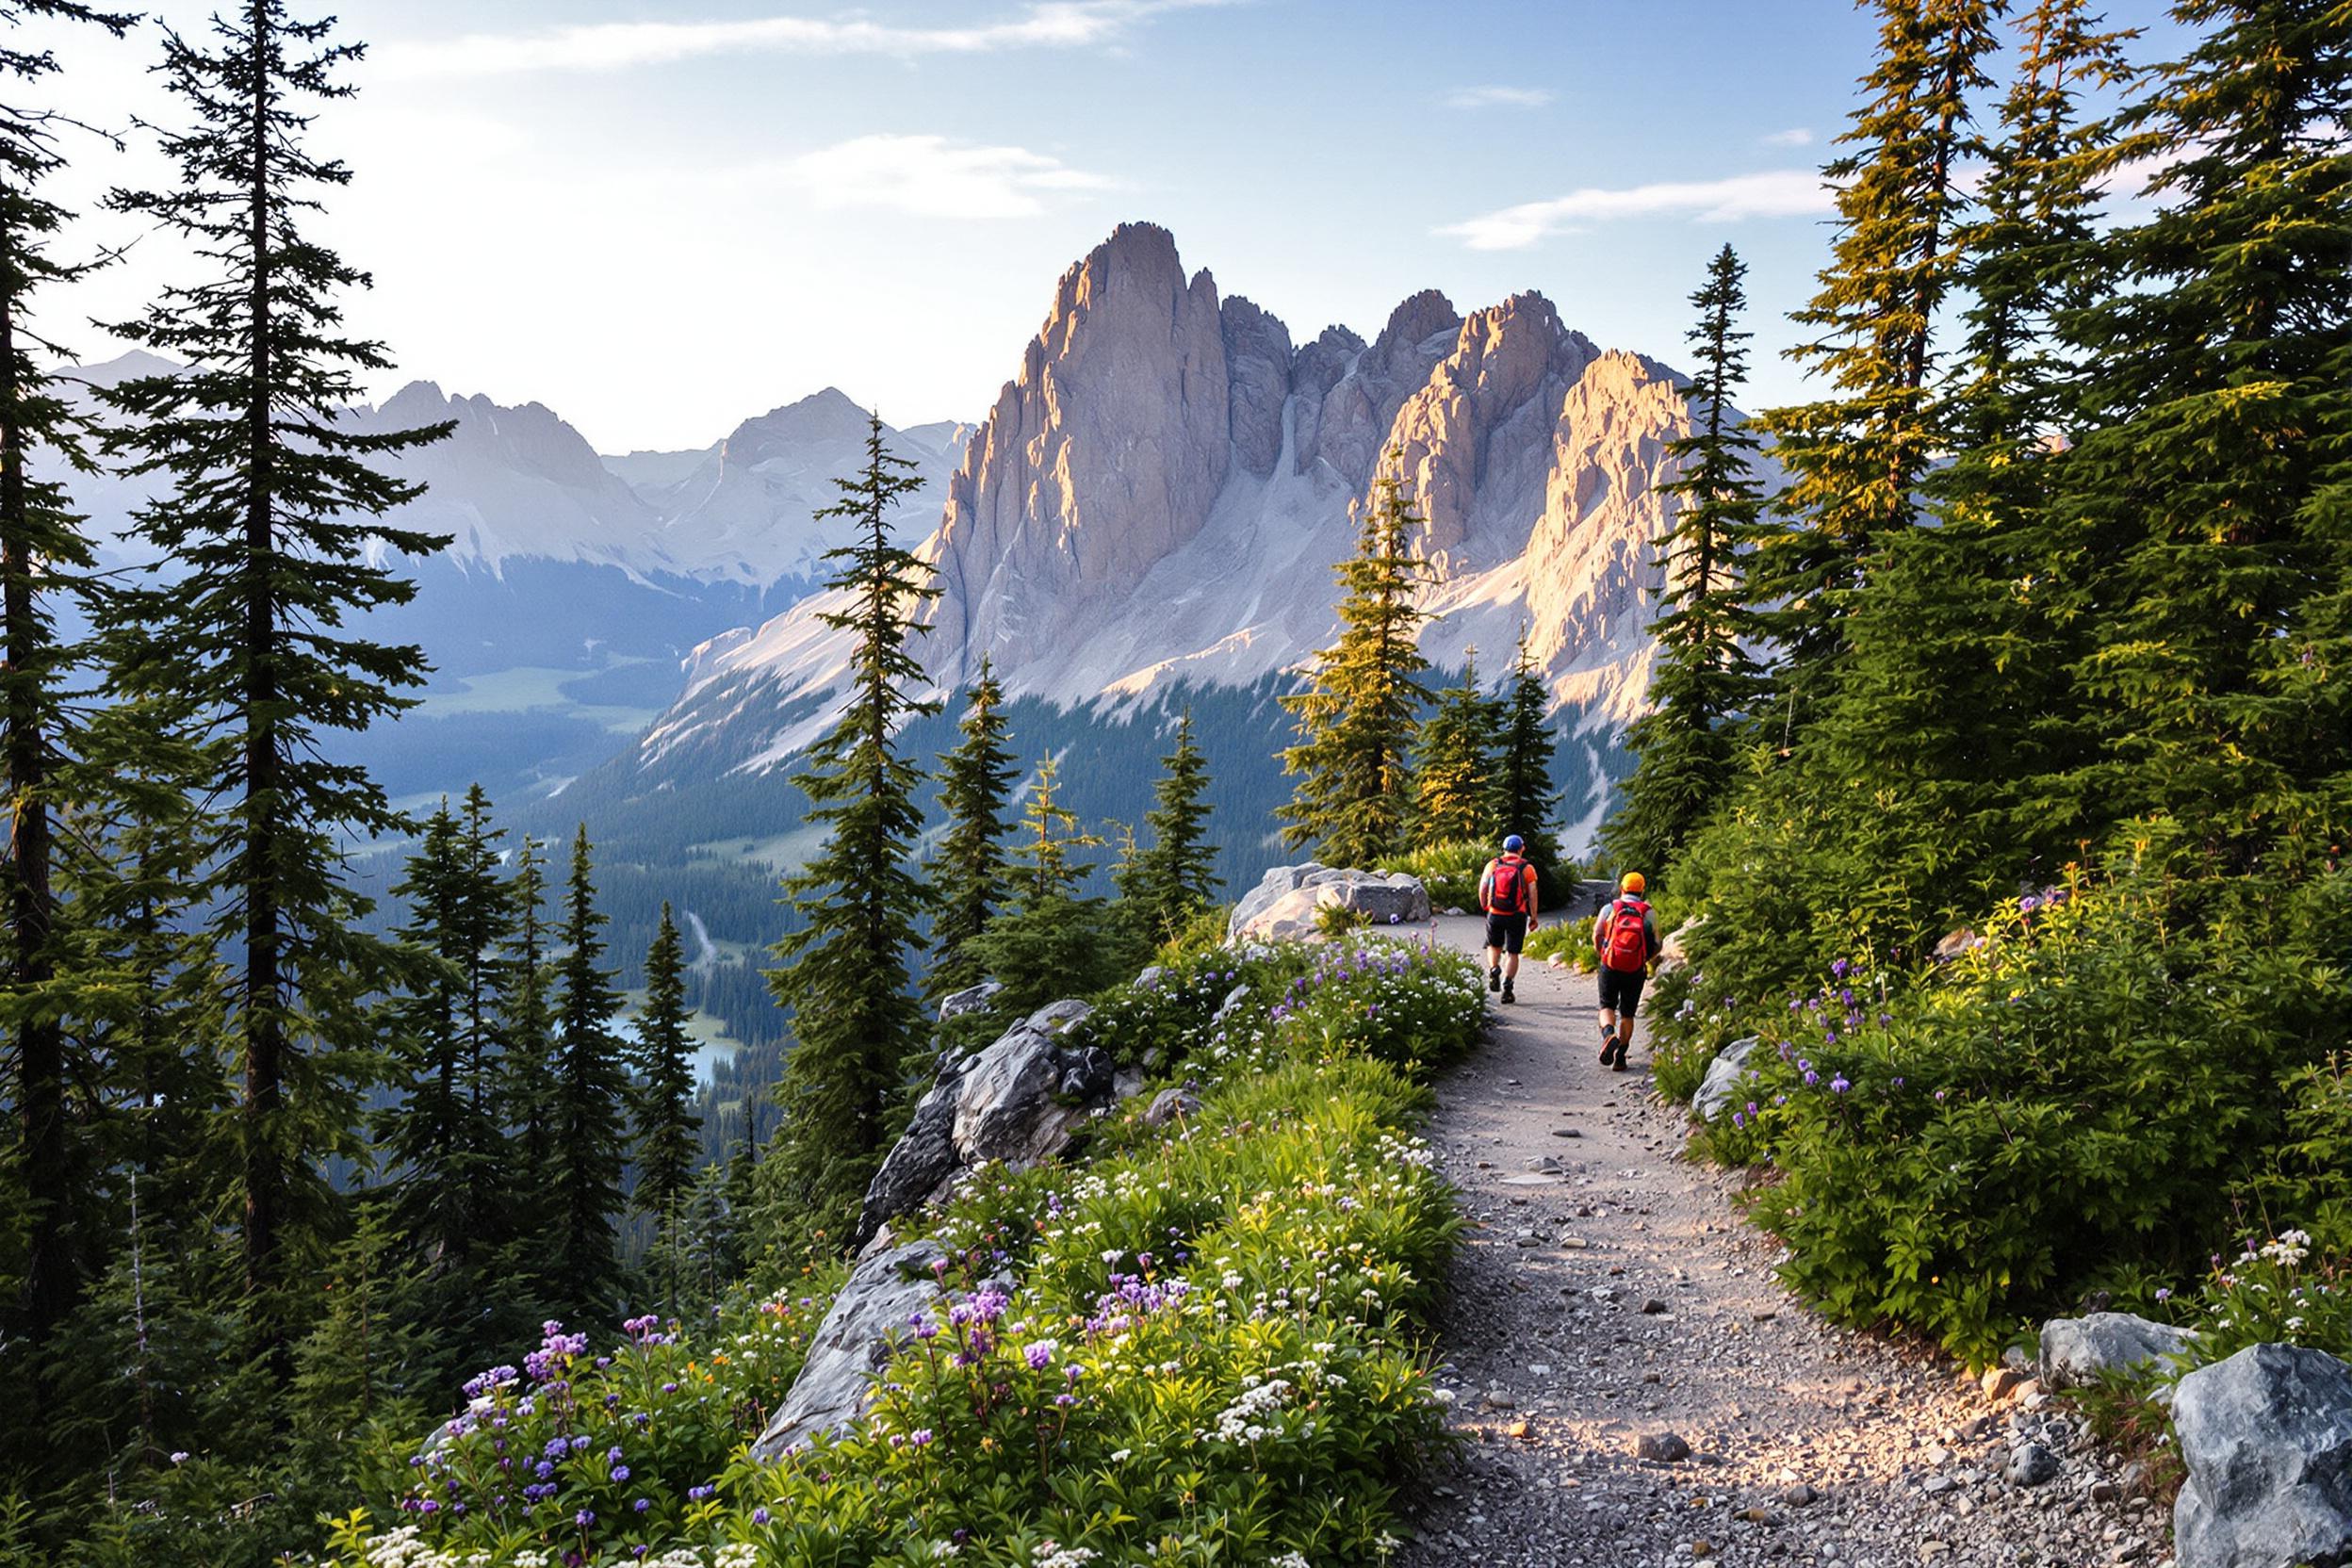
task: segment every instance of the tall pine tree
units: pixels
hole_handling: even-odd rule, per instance
[[[292,1304],[286,1292],[321,1254],[326,1156],[351,1151],[368,1040],[361,1001],[381,971],[381,945],[356,923],[365,905],[341,881],[342,845],[406,825],[362,768],[332,760],[321,740],[400,711],[424,668],[416,648],[378,645],[345,629],[354,616],[411,598],[414,586],[381,563],[385,551],[422,557],[446,541],[383,519],[421,491],[376,466],[446,433],[447,428],[364,433],[344,416],[360,394],[359,374],[390,368],[379,345],[342,335],[339,296],[368,280],[302,229],[322,193],[349,182],[348,168],[307,152],[310,104],[348,94],[335,76],[359,47],[328,41],[331,23],[291,21],[279,0],[253,0],[233,17],[215,18],[210,49],[167,32],[162,76],[195,122],[161,141],[180,178],[166,189],[119,194],[116,204],[184,239],[207,278],[165,290],[148,316],[117,329],[137,345],[185,364],[185,371],[127,379],[104,394],[123,420],[106,444],[160,496],[136,514],[139,539],[175,570],[121,596],[109,617],[119,643],[116,689],[153,703],[202,740],[202,773],[189,783],[213,808],[199,818],[211,932],[237,956],[229,1043],[243,1083],[236,1122],[246,1284],[284,1377]]]
[[[653,1219],[664,1234],[676,1225],[693,1184],[700,1150],[699,1117],[691,1106],[694,1085],[691,1026],[694,1016],[685,1000],[685,963],[680,936],[666,900],[645,962],[645,1002],[638,1016],[634,1050],[636,1079],[633,1094],[636,1179],[633,1206]]]
[[[763,1195],[773,1215],[804,1235],[843,1241],[890,1134],[889,1112],[902,1064],[926,1035],[923,1014],[911,990],[909,966],[920,946],[915,920],[927,896],[912,862],[923,818],[915,798],[921,773],[897,748],[902,722],[937,707],[918,696],[924,672],[907,645],[922,603],[937,595],[931,566],[891,542],[889,522],[900,500],[920,486],[912,465],[887,450],[878,418],[873,418],[861,472],[836,482],[841,499],[818,514],[853,523],[856,542],[826,554],[837,565],[824,624],[855,636],[849,706],[840,721],[814,747],[795,781],[814,805],[809,819],[829,830],[825,849],[784,887],[808,923],[776,944],[771,987],[791,1014],[793,1040],[776,1093],[784,1117],[762,1163]]]
[[[2240,866],[2259,841],[2290,830],[2323,854],[2352,813],[2351,594],[2345,499],[2352,492],[2352,168],[2344,135],[2352,115],[2352,41],[2341,5],[2319,0],[2181,0],[2175,15],[2206,32],[2185,57],[2162,69],[2121,117],[2115,160],[2156,160],[2147,182],[2158,210],[2112,233],[2097,249],[2103,296],[2064,323],[2085,357],[2073,402],[2091,425],[2058,464],[2055,504],[2082,587],[2057,607],[2097,627],[2072,673],[2103,754],[2074,771],[2068,792],[2093,819],[2164,811]]]
[[[1707,283],[1690,297],[1701,318],[1689,336],[1699,355],[1686,393],[1693,423],[1690,433],[1667,444],[1677,477],[1659,488],[1674,501],[1672,521],[1658,542],[1667,611],[1652,628],[1659,651],[1648,695],[1651,710],[1632,726],[1626,738],[1639,761],[1605,834],[1616,859],[1658,876],[1707,815],[1723,806],[1734,779],[1737,729],[1756,694],[1758,678],[1744,644],[1756,634],[1754,616],[1744,606],[1739,549],[1754,538],[1763,498],[1752,463],[1758,445],[1730,403],[1746,372],[1748,334],[1737,326],[1745,304],[1744,267],[1727,243],[1711,262]]]
[[[933,1003],[983,978],[981,968],[968,948],[1007,894],[1006,808],[1017,770],[1009,744],[1002,685],[984,657],[978,678],[969,691],[958,746],[939,757],[940,806],[948,824],[931,862],[935,892],[932,938],[936,956],[924,984],[924,996]]]
[[[70,216],[41,188],[65,163],[53,135],[59,121],[22,100],[58,68],[54,54],[0,45],[0,82],[9,83],[11,106],[0,107],[0,766],[5,766],[8,830],[0,878],[5,884],[6,956],[0,1004],[12,1069],[4,1085],[15,1121],[4,1166],[24,1206],[23,1256],[0,1261],[18,1284],[3,1322],[39,1348],[80,1296],[99,1260],[87,1202],[96,1155],[74,1131],[95,1119],[73,1109],[76,1083],[89,1084],[94,1062],[73,1063],[57,994],[59,898],[54,866],[53,811],[73,798],[74,722],[63,686],[81,652],[57,626],[57,611],[86,618],[92,606],[94,554],[60,487],[33,478],[27,464],[38,453],[85,466],[80,432],[41,359],[62,356],[40,334],[33,318],[41,291],[88,270],[55,254],[50,244]],[[6,20],[90,23],[120,37],[133,18],[66,0],[24,0]]]
[[[1550,776],[1558,740],[1550,721],[1552,700],[1534,658],[1530,630],[1524,626],[1516,646],[1510,686],[1503,697],[1502,738],[1494,768],[1494,817],[1503,835],[1518,834],[1526,842],[1525,856],[1538,868],[1545,899],[1559,895],[1558,882],[1563,869],[1556,834],[1556,816],[1560,799]]]
[[[525,834],[516,852],[514,872],[509,883],[512,934],[498,960],[501,995],[497,1025],[503,1049],[500,1099],[503,1118],[514,1137],[522,1167],[535,1171],[548,1168],[555,1142],[552,1094],[556,1059],[555,995],[547,951],[546,844]],[[545,1217],[547,1206],[529,1194],[519,1195],[518,1229],[531,1229]]]
[[[1837,238],[1818,293],[1794,319],[1818,334],[1790,355],[1830,384],[1831,394],[1816,402],[1769,411],[1760,420],[1790,482],[1773,502],[1789,526],[1760,536],[1749,570],[1751,600],[1779,646],[1775,677],[1786,733],[1816,718],[1833,690],[1847,597],[1862,581],[1866,560],[1885,539],[1917,521],[1917,484],[1942,439],[1931,384],[1933,330],[1957,272],[1968,166],[1982,154],[1970,122],[1972,97],[1989,84],[1982,63],[1997,43],[1994,0],[1874,0],[1882,20],[1879,64],[1864,83],[1869,96],[1839,140],[1850,149],[1823,171],[1838,186]]]
[[[1417,629],[1428,615],[1416,603],[1425,572],[1412,553],[1413,534],[1422,522],[1397,477],[1386,471],[1377,479],[1361,520],[1357,554],[1333,569],[1345,592],[1338,609],[1341,631],[1334,646],[1318,652],[1308,688],[1281,699],[1295,720],[1296,742],[1282,752],[1283,771],[1297,778],[1292,800],[1277,811],[1285,846],[1311,845],[1326,863],[1369,867],[1406,849],[1411,787],[1410,754],[1426,690],[1417,678],[1429,667],[1418,647]]]
[[[553,1070],[551,1075],[548,1178],[553,1204],[552,1250],[547,1259],[549,1283],[556,1299],[574,1315],[601,1315],[616,1304],[615,1219],[622,1206],[622,1178],[626,1156],[625,1119],[629,1085],[612,1022],[622,1004],[612,972],[603,967],[605,915],[596,907],[591,844],[583,823],[576,833],[563,901]]]

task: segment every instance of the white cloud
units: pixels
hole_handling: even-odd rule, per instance
[[[1836,191],[1814,171],[1767,171],[1707,182],[1660,182],[1623,189],[1583,188],[1552,200],[1518,204],[1440,228],[1436,233],[1460,238],[1474,250],[1527,249],[1547,237],[1585,223],[1633,218],[1685,215],[1699,220],[1721,221],[1756,217],[1786,217],[1827,213],[1834,209]]]
[[[1496,106],[1526,107],[1541,107],[1553,102],[1557,95],[1549,90],[1496,85],[1481,85],[1459,90],[1444,100],[1448,106],[1462,109],[1473,109]]]
[[[1811,145],[1814,139],[1814,133],[1807,127],[1793,127],[1765,135],[1760,139],[1764,145],[1786,147],[1798,147]]]
[[[741,52],[889,56],[967,55],[1026,48],[1070,48],[1115,44],[1139,23],[1160,12],[1228,4],[1234,0],[1036,0],[1004,19],[956,26],[906,26],[852,16],[835,19],[785,14],[735,20],[589,24],[519,34],[474,33],[436,40],[384,43],[370,51],[371,64],[395,76],[491,75],[541,71],[611,71]]]
[[[782,167],[786,182],[809,193],[822,206],[877,206],[923,216],[962,219],[1017,218],[1042,212],[1047,195],[1114,188],[1116,181],[1070,167],[1054,157],[1019,147],[976,145],[932,135],[883,135],[859,137],[797,156]]]

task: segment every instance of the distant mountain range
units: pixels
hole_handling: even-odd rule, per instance
[[[939,577],[920,650],[942,695],[991,659],[1044,730],[1134,728],[1136,742],[1096,752],[1104,805],[1136,816],[1157,734],[1177,701],[1215,703],[1258,815],[1287,721],[1269,698],[1334,630],[1331,565],[1353,548],[1353,513],[1383,459],[1396,463],[1427,521],[1419,543],[1432,580],[1425,651],[1450,669],[1475,649],[1484,674],[1498,678],[1524,627],[1559,704],[1571,841],[1598,821],[1621,723],[1640,709],[1651,660],[1668,444],[1690,429],[1680,376],[1646,356],[1599,348],[1534,292],[1464,314],[1435,290],[1406,298],[1370,341],[1338,325],[1298,343],[1282,321],[1183,264],[1166,229],[1125,224],[1062,276],[1039,330],[984,420],[887,432],[923,482],[896,523]],[[556,809],[603,812],[603,830],[678,846],[678,821],[696,822],[695,852],[791,858],[798,804],[775,774],[829,722],[847,659],[845,637],[823,626],[822,555],[846,534],[814,516],[861,458],[867,413],[833,387],[747,420],[706,449],[603,456],[545,405],[504,406],[419,382],[351,416],[370,430],[454,421],[451,438],[401,459],[401,472],[430,486],[400,521],[451,536],[446,550],[410,565],[420,593],[375,629],[423,644],[437,671],[423,708],[356,747],[401,797],[417,800],[481,777],[502,801],[566,794]],[[74,494],[106,533],[119,533],[140,492],[122,479],[75,480]],[[80,373],[96,384],[168,367],[136,353]],[[1233,868],[1244,874],[1273,853],[1254,821]]]

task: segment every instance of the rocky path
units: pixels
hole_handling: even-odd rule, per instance
[[[1844,1568],[1893,1568],[1893,1564],[2164,1564],[2170,1552],[2163,1511],[2129,1494],[2135,1478],[2078,1433],[2079,1423],[2010,1373],[1988,1392],[1940,1358],[1828,1327],[1774,1282],[1775,1245],[1740,1220],[1730,1178],[1681,1159],[1685,1116],[1651,1095],[1641,1037],[1628,1073],[1600,1069],[1592,979],[1531,964],[1483,1050],[1445,1080],[1429,1134],[1473,1226],[1457,1261],[1441,1380],[1454,1393],[1453,1426],[1468,1440],[1428,1492],[1399,1561],[1413,1568],[1580,1565],[1836,1563]],[[1474,920],[1441,920],[1439,939],[1468,949],[1480,939]]]

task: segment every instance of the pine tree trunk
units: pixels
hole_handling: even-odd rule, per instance
[[[52,979],[51,940],[55,910],[51,874],[51,834],[46,801],[47,742],[31,669],[41,653],[33,588],[40,566],[32,547],[22,421],[10,417],[0,428],[0,576],[4,576],[5,658],[9,683],[0,751],[4,751],[13,806],[9,848],[8,982],[20,996]],[[28,1016],[16,1032],[24,1185],[30,1212],[23,1297],[25,1331],[40,1345],[64,1315],[73,1298],[71,1250],[73,1193],[67,1160],[62,1035],[54,1018]],[[15,300],[0,297],[0,367],[12,378],[17,368]],[[9,407],[21,407],[23,387],[9,386]],[[0,255],[11,251],[15,237],[0,234]]]
[[[244,574],[246,679],[244,697],[246,963],[242,1000],[246,1059],[243,1104],[246,1285],[255,1298],[267,1297],[277,1284],[286,1174],[276,1146],[284,1096],[285,1020],[282,1008],[282,932],[277,883],[282,859],[283,811],[277,735],[276,606],[270,564],[272,552],[270,396],[270,356],[268,155],[268,8],[255,0],[249,12],[253,66],[249,210],[251,366],[247,413],[249,455]],[[267,1332],[273,1360],[283,1362],[287,1349],[283,1326],[272,1321]]]

